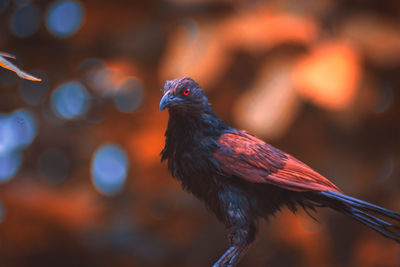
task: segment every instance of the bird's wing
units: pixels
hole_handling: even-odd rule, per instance
[[[279,150],[259,139],[243,131],[235,131],[237,132],[221,134],[217,141],[219,148],[212,153],[220,164],[220,168],[225,174],[239,177],[249,182],[256,183],[268,183],[286,189],[294,191],[325,191],[329,190],[339,192],[341,192],[334,184],[302,162],[291,156]]]

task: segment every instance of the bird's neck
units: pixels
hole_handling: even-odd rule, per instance
[[[231,129],[217,117],[211,109],[208,106],[205,110],[193,112],[189,114],[187,113],[183,114],[178,112],[170,111],[170,115],[167,129],[165,133],[166,139],[164,150],[162,152],[162,159],[171,159],[178,151],[178,154],[191,148],[194,148],[200,145],[208,144],[211,139],[216,139],[223,133]]]
[[[203,110],[184,113],[175,113],[171,110],[166,135],[168,137],[172,137],[172,135],[182,137],[201,137],[199,138],[218,136],[223,132],[229,128],[228,126],[219,119],[211,109],[212,108],[208,107]]]

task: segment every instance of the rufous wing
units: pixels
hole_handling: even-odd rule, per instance
[[[219,163],[221,169],[225,174],[238,177],[252,183],[268,183],[288,190],[304,192],[305,191],[329,191],[342,192],[334,184],[305,164],[290,155],[279,150],[244,131],[234,131],[236,132],[222,134],[217,141],[219,148],[213,154]]]

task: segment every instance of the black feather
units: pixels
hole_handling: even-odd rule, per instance
[[[385,220],[392,219],[398,222],[400,219],[400,213],[395,212],[373,204],[348,196],[336,192],[328,191],[323,192],[319,192],[319,194],[324,196],[333,201],[328,204],[330,207],[351,217],[356,220],[373,229],[378,232],[384,236],[394,240],[400,243],[400,227],[391,223]],[[370,213],[372,212],[376,213],[376,216]],[[376,217],[381,216],[382,218]]]

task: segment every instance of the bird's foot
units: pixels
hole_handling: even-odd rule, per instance
[[[217,262],[212,265],[212,267],[235,267],[239,261],[241,257],[247,249],[249,245],[234,245],[230,247],[229,247],[227,251],[223,254]]]
[[[234,267],[235,265],[230,263],[220,264],[217,262],[213,264],[212,267]]]
[[[227,267],[227,264],[229,264],[230,260],[236,251],[237,250],[237,246],[230,246],[227,251],[219,258],[217,262],[212,265],[212,267]]]

